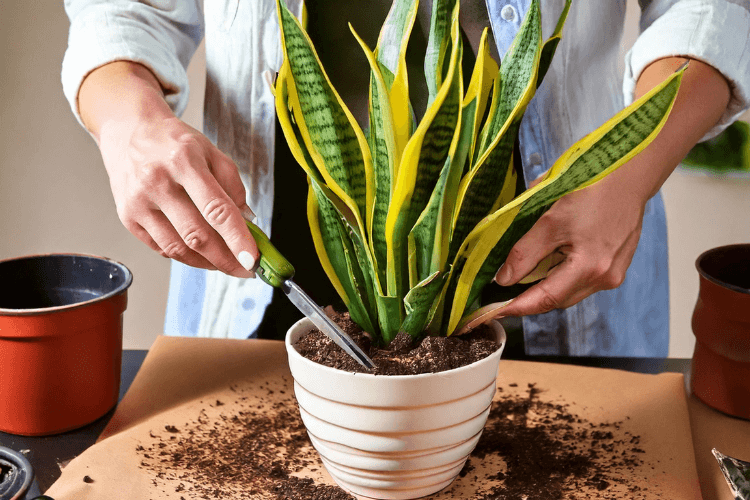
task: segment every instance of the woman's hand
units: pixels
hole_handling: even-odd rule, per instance
[[[709,65],[693,59],[686,71],[674,106],[665,126],[653,142],[629,162],[596,184],[569,194],[558,200],[516,244],[496,276],[496,282],[506,286],[516,283],[534,270],[542,259],[558,251],[565,259],[550,271],[545,279],[527,290],[505,306],[495,310],[497,316],[517,316],[542,313],[571,306],[594,292],[618,287],[623,281],[638,244],[646,200],[654,195],[693,145],[716,124],[726,109],[730,96],[730,87],[722,75]],[[658,60],[646,68],[638,80],[636,98],[644,94],[674,72],[686,59],[676,57]]]
[[[503,286],[514,284],[531,273],[542,259],[556,252],[562,255],[562,262],[550,270],[546,278],[520,295],[500,311],[505,316],[518,316],[543,313],[554,309],[569,307],[595,292],[616,287],[622,283],[638,244],[646,199],[635,191],[624,188],[623,167],[598,183],[559,199],[516,244],[496,276],[496,281]]]
[[[98,68],[86,78],[79,94],[79,108],[84,122],[98,143],[109,179],[119,217],[128,230],[158,253],[191,266],[218,270],[237,277],[250,277],[255,262],[259,256],[257,248],[243,220],[243,212],[249,219],[253,216],[245,201],[246,194],[235,164],[203,135],[174,116],[164,99],[156,78],[145,67],[129,62],[117,62]]]

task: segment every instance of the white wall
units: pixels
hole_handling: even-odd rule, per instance
[[[123,228],[116,215],[105,171],[95,143],[76,123],[62,94],[59,73],[67,38],[68,22],[61,2],[4,2],[0,19],[0,234],[0,259],[29,254],[56,252],[90,253],[110,257],[127,265],[134,274],[134,282],[129,292],[129,306],[125,316],[125,348],[148,348],[162,330],[170,264],[142,244]],[[667,183],[664,189],[669,221],[670,275],[672,282],[672,356],[690,357],[693,343],[689,320],[697,293],[697,276],[692,263],[701,251],[716,245],[750,240],[747,216],[750,211],[750,181],[692,177],[678,172]],[[200,127],[203,90],[204,56],[200,52],[191,64],[191,103],[184,118],[195,127]],[[629,0],[629,17],[631,24],[637,14],[636,0]],[[635,35],[631,28],[628,41]]]

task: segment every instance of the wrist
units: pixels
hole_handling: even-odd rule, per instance
[[[128,61],[117,61],[98,68],[89,74],[81,85],[78,97],[79,110],[83,123],[99,145],[115,137],[130,136],[134,130],[147,124],[175,117],[164,98],[163,92],[156,77],[144,66]]]

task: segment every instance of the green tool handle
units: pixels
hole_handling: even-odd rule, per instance
[[[260,258],[256,270],[259,277],[268,284],[274,287],[281,287],[283,282],[292,278],[295,272],[294,268],[273,245],[270,240],[262,230],[252,222],[245,220],[246,224],[252,235],[260,252]]]

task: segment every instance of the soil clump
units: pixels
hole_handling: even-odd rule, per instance
[[[375,346],[358,325],[351,320],[348,313],[336,313],[328,308],[327,313],[357,344],[376,363],[376,369],[368,370],[363,367],[317,328],[301,338],[295,345],[298,352],[303,356],[317,363],[345,371],[369,373],[380,375],[409,375],[441,372],[468,365],[488,356],[500,347],[493,338],[491,329],[483,325],[469,333],[460,336],[442,337],[427,336],[416,342],[407,334],[402,332],[385,348]]]

